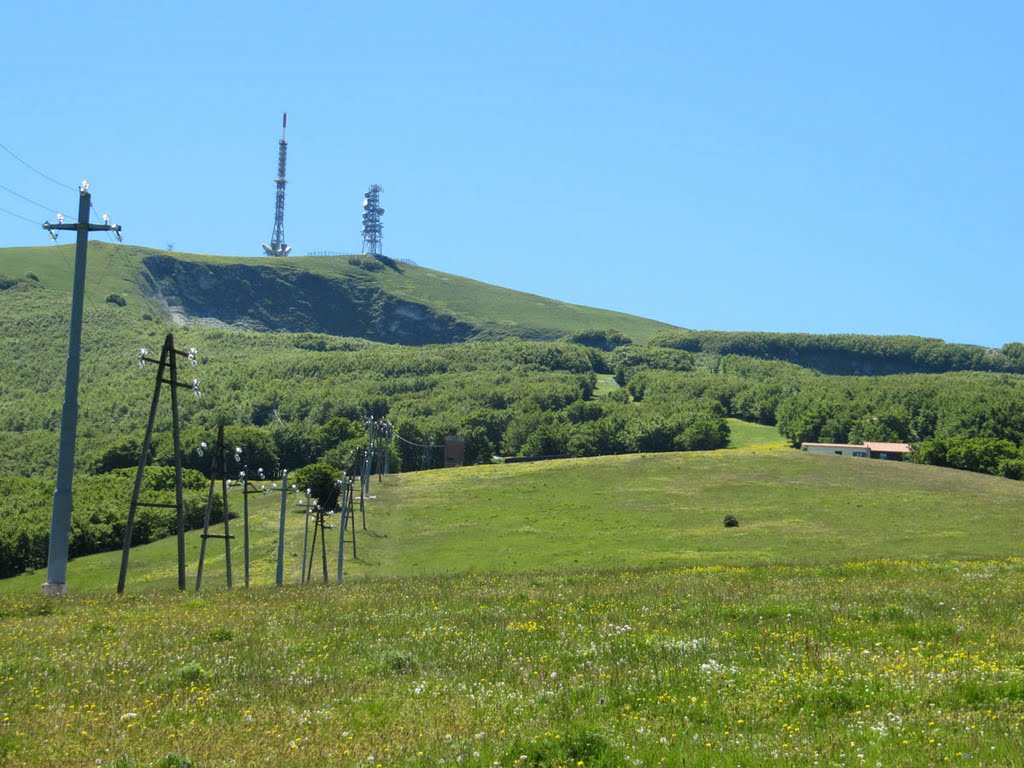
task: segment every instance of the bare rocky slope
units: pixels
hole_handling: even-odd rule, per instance
[[[375,341],[413,345],[460,342],[472,338],[477,332],[473,326],[421,304],[401,299],[384,291],[371,280],[339,279],[297,270],[282,270],[260,262],[217,265],[185,260],[163,255],[151,255],[143,259],[145,294],[177,324],[220,325],[259,331],[308,332],[363,338]]]

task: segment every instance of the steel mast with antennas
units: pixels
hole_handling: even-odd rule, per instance
[[[287,122],[287,114],[283,113],[282,137],[279,143],[278,175],[276,181],[276,200],[274,229],[270,245],[262,244],[266,255],[283,257],[289,255],[291,247],[285,243],[285,239],[283,227],[286,175],[287,143],[285,139],[285,134]]]
[[[363,252],[370,255],[378,256],[382,255],[382,231],[381,218],[385,211],[379,204],[379,196],[382,189],[381,185],[373,184],[365,194],[363,205],[364,211],[362,217],[362,244]]]

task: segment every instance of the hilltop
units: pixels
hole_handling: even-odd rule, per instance
[[[636,341],[643,341],[672,325],[625,314],[575,305],[491,285],[407,263],[364,255],[278,258],[245,258],[179,253],[96,241],[90,244],[87,282],[88,300],[99,303],[112,294],[123,297],[136,314],[147,313],[180,327],[215,327],[265,332],[319,333],[410,345],[437,344],[505,338],[552,340],[586,328],[614,328]],[[0,249],[0,272],[14,278],[33,273],[44,287],[70,293],[74,245],[54,246]]]

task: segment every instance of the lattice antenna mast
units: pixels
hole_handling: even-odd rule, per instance
[[[286,181],[287,143],[285,136],[288,115],[284,112],[282,126],[282,137],[279,143],[278,175],[276,181],[276,192],[275,223],[270,245],[263,244],[263,248],[267,256],[288,256],[291,250],[290,246],[286,244],[283,225]]]
[[[379,195],[382,190],[381,185],[373,184],[366,193],[363,203],[364,211],[362,217],[362,247],[364,253],[376,256],[382,255],[382,231],[381,218],[385,211],[380,205]]]

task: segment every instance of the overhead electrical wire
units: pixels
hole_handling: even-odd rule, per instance
[[[21,199],[46,211],[53,212],[57,211],[57,209],[53,207],[44,205],[23,195],[12,189],[0,183],[0,188]]]
[[[397,438],[403,442],[412,446],[423,448],[440,448],[444,445],[434,444],[423,444],[414,442],[404,438],[396,432],[394,433]]]
[[[9,154],[31,170],[55,184],[72,191],[82,192],[80,188],[75,188],[57,181],[32,166],[1,143],[0,147]],[[1,189],[43,210],[52,212],[57,210],[53,207],[47,206],[20,193],[5,185],[0,184]],[[118,252],[125,264],[129,265],[130,261],[125,250],[120,242],[115,242],[109,230],[107,230],[108,239],[118,248]],[[39,222],[4,208],[0,207],[0,212],[34,225],[38,226]],[[96,214],[97,218],[106,219],[98,213],[94,205],[90,202],[90,209]],[[72,224],[78,223],[72,220],[65,223]]]
[[[3,144],[0,144],[0,147],[15,159],[26,167],[45,179],[59,186],[72,191],[77,191],[77,188],[63,183],[54,179],[48,175],[40,171],[24,160]]]
[[[128,252],[120,238],[115,238],[112,231],[109,228],[106,232],[106,238],[117,250],[118,254],[121,258],[121,263],[127,267],[130,273],[134,268],[128,255]],[[102,218],[102,214],[97,211],[95,206],[89,200],[89,207],[97,217]],[[104,266],[102,276],[106,276],[106,270]]]
[[[40,226],[40,223],[38,221],[34,220],[13,212],[4,208],[0,208],[0,212],[5,213],[13,217],[20,219],[36,226]]]

